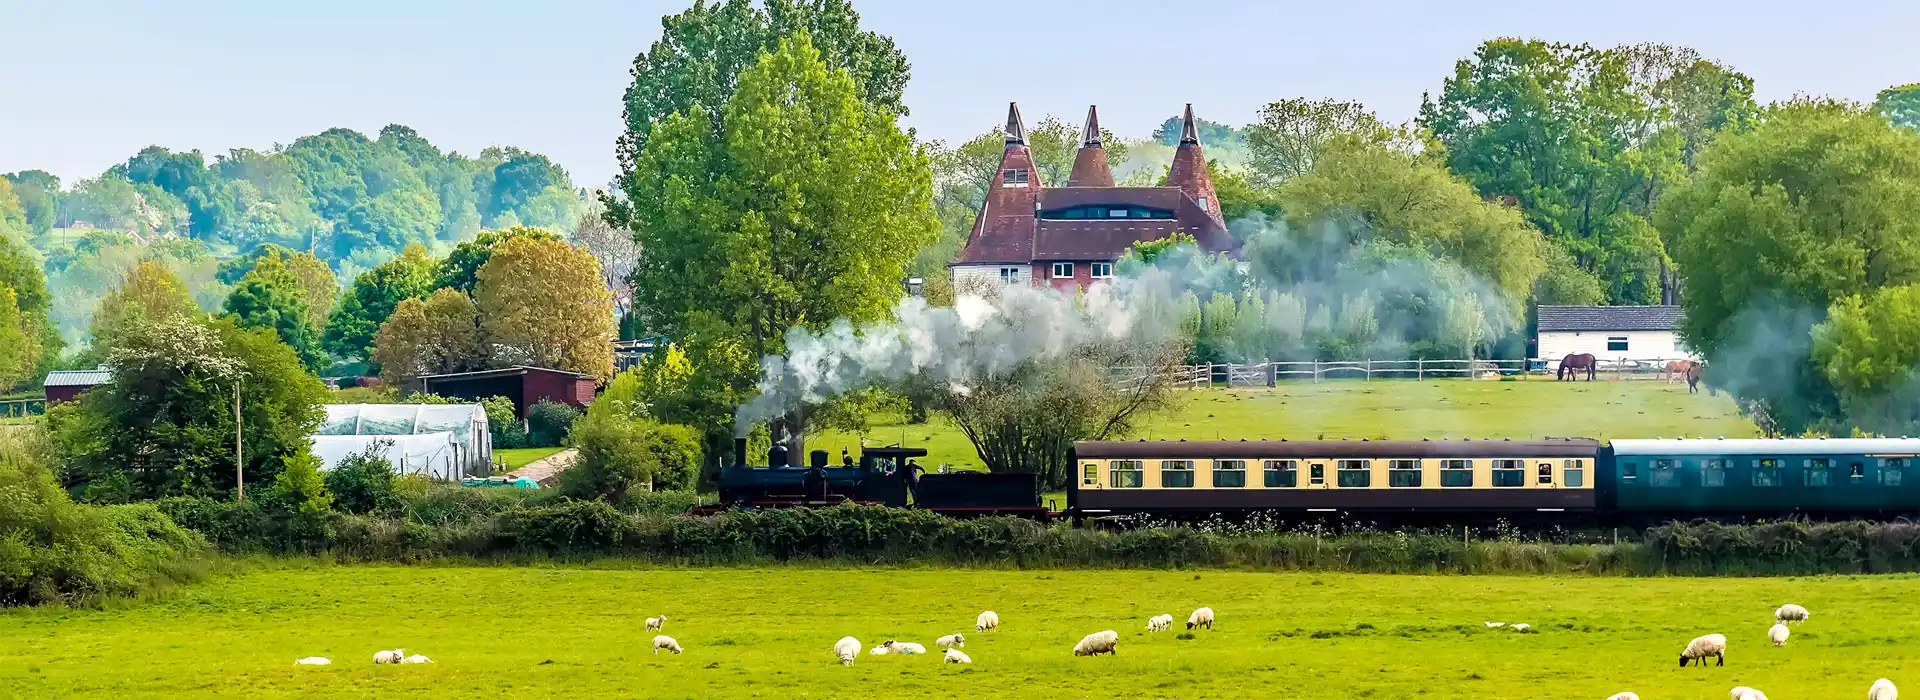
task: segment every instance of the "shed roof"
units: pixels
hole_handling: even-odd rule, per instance
[[[42,385],[46,387],[60,387],[73,386],[90,387],[109,383],[112,378],[111,371],[103,368],[93,370],[55,371],[49,372]]]
[[[1543,332],[1556,331],[1670,331],[1678,328],[1682,315],[1679,306],[1559,306],[1543,305],[1538,307],[1538,329]]]

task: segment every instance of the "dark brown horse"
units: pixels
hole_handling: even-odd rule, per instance
[[[1594,381],[1598,362],[1595,356],[1591,354],[1580,353],[1567,355],[1560,361],[1557,372],[1557,380],[1569,380],[1578,381],[1579,375],[1579,370],[1585,369],[1588,381]]]

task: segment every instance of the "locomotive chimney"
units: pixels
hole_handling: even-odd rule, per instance
[[[809,455],[811,467],[824,468],[828,466],[829,460],[829,453],[825,450],[816,449],[811,451]]]
[[[768,454],[768,466],[774,468],[790,466],[797,466],[788,464],[788,450],[786,446],[775,442],[770,448]]]
[[[748,442],[747,438],[741,437],[734,440],[734,466],[748,466],[747,457]]]

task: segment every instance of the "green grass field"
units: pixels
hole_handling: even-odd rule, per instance
[[[509,470],[518,469],[539,460],[560,452],[564,448],[554,447],[537,448],[497,449],[492,452],[496,459],[505,461]]]
[[[1749,685],[1782,699],[1859,697],[1878,676],[1920,689],[1920,619],[1910,614],[1920,577],[1745,579],[1401,576],[1208,572],[734,569],[648,571],[545,568],[323,567],[248,572],[180,591],[168,599],[108,611],[18,610],[0,614],[0,686],[23,698],[540,698],[573,697],[724,698],[1513,698],[1602,698],[1625,689],[1647,698],[1722,698],[1734,685]],[[852,669],[840,667],[829,653],[834,640],[851,634],[868,646],[887,638],[922,642],[964,631],[972,666],[944,665],[937,656],[862,656]],[[1713,631],[1730,637],[1726,667],[1678,668],[1677,653],[1692,637]],[[1798,601],[1814,612],[1783,649],[1765,643],[1774,606]],[[1116,657],[1074,658],[1069,649],[1081,636],[1105,628],[1122,633]],[[686,654],[653,656],[642,619],[662,613]],[[429,666],[373,666],[372,653],[393,646],[434,658]],[[1218,611],[1217,629],[1179,640],[1186,613],[1202,604]],[[1001,613],[1001,632],[975,634],[971,622],[982,608]],[[1145,618],[1164,611],[1177,617],[1174,632],[1146,634]],[[1532,624],[1535,635],[1487,630],[1487,620]],[[335,666],[295,667],[294,658],[330,656]]]
[[[1601,438],[1628,437],[1754,437],[1759,433],[1726,395],[1688,394],[1684,384],[1642,380],[1563,383],[1549,380],[1503,381],[1447,380],[1421,382],[1399,380],[1368,382],[1285,383],[1274,389],[1179,391],[1176,410],[1152,419],[1134,439],[1392,439],[1578,436]],[[882,420],[864,437],[868,445],[899,444],[929,449],[928,463],[980,468],[980,460],[962,433],[940,418],[926,425],[908,425],[896,417]],[[810,438],[807,448],[837,451],[855,446],[858,436],[827,433]]]

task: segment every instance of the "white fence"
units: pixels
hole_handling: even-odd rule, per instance
[[[1173,385],[1186,388],[1227,387],[1270,387],[1281,381],[1359,379],[1415,379],[1462,377],[1493,379],[1506,376],[1557,376],[1559,361],[1535,358],[1527,360],[1368,360],[1342,361],[1273,361],[1245,364],[1239,363],[1180,365],[1169,369]],[[1679,358],[1597,358],[1596,378],[1608,380],[1647,379],[1683,380],[1683,376],[1668,372],[1669,363],[1683,361]],[[1144,379],[1143,368],[1117,368],[1114,378],[1121,383],[1135,383]],[[1577,379],[1585,381],[1586,370],[1576,370]]]

